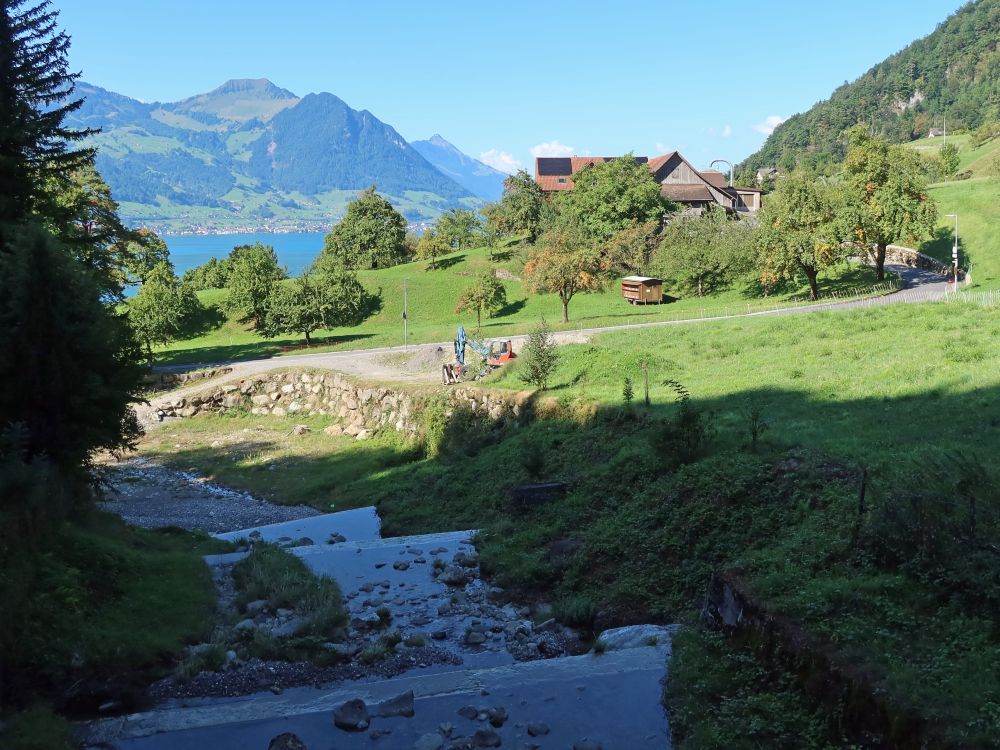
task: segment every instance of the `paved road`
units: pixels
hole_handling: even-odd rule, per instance
[[[293,355],[245,361],[205,363],[205,366],[228,365],[233,371],[225,379],[236,379],[279,368],[308,367],[337,370],[376,381],[398,381],[420,383],[439,382],[440,370],[435,366],[424,370],[412,371],[391,362],[387,355],[421,352],[433,352],[439,348],[446,352],[451,351],[452,341],[412,346],[407,350],[400,346]],[[746,314],[630,324],[556,332],[553,337],[561,344],[585,342],[590,336],[601,333],[653,327],[690,324],[735,317],[757,317],[862,308],[892,304],[920,302],[942,298],[947,292],[948,282],[939,274],[899,264],[887,264],[887,269],[903,279],[904,288],[893,294],[850,301],[794,306]],[[207,386],[203,381],[173,391],[167,396],[154,400],[154,404],[164,398],[176,398],[203,390]],[[526,340],[527,335],[511,336],[516,350]],[[165,371],[193,369],[195,364],[160,368]]]

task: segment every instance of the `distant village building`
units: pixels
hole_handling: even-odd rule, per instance
[[[760,208],[760,190],[755,188],[728,187],[724,173],[713,170],[699,172],[678,151],[651,158],[640,156],[634,157],[637,163],[646,164],[661,187],[660,192],[664,198],[693,210],[702,210],[708,206],[717,205],[729,211],[754,212]],[[588,166],[609,161],[612,157],[574,157],[537,157],[535,163],[535,180],[545,193],[554,193],[574,188],[572,176]]]
[[[928,133],[928,137],[931,138],[940,137],[944,135],[944,130],[940,128],[930,128]]]
[[[756,175],[756,181],[758,185],[762,185],[767,181],[776,179],[779,175],[779,170],[775,167],[762,167],[757,170]]]

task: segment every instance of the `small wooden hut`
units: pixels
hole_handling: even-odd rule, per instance
[[[622,296],[632,304],[660,304],[663,300],[663,283],[661,279],[641,276],[630,276],[622,279]]]

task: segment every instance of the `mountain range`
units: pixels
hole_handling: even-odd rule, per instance
[[[847,149],[842,131],[861,122],[899,143],[926,136],[932,127],[941,128],[946,124],[950,133],[960,128],[975,129],[987,121],[1000,120],[1000,0],[978,0],[965,4],[928,35],[876,65],[852,83],[845,82],[827,99],[779,124],[760,149],[743,163],[743,168],[780,167],[788,169],[803,165],[820,169],[841,162]]]
[[[265,79],[230,80],[214,90],[171,103],[147,103],[86,83],[78,83],[76,92],[85,102],[66,119],[69,127],[101,129],[87,144],[97,147],[97,167],[110,186],[126,221],[162,231],[248,229],[323,229],[336,221],[357,192],[373,184],[413,223],[428,222],[450,207],[476,207],[499,196],[505,175],[462,153],[439,135],[410,145],[394,128],[365,110],[355,110],[330,92],[299,97]]]

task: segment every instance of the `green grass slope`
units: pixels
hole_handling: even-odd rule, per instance
[[[403,344],[402,305],[404,281],[407,285],[409,342],[413,344],[453,340],[458,323],[482,339],[527,332],[543,318],[557,331],[722,314],[736,314],[801,299],[808,293],[805,285],[791,284],[765,300],[753,285],[702,298],[689,298],[658,306],[632,306],[623,299],[616,279],[602,292],[575,295],[570,305],[570,323],[560,324],[561,306],[556,295],[531,295],[518,276],[524,263],[517,245],[503,256],[497,266],[506,272],[507,306],[491,319],[483,318],[482,330],[475,332],[475,316],[455,313],[455,304],[460,295],[490,263],[485,248],[461,251],[439,260],[437,270],[428,270],[425,262],[414,262],[382,270],[359,272],[359,277],[370,291],[379,295],[382,303],[378,312],[358,326],[317,332],[314,338],[321,343],[309,351],[321,351],[339,348],[370,348]],[[303,344],[301,336],[267,340],[231,321],[213,323],[208,333],[159,348],[156,361],[166,364],[192,363],[274,356]],[[820,277],[821,293],[850,293],[853,289],[871,287],[875,275],[867,268],[843,265]],[[208,290],[198,294],[204,305],[214,308],[222,306],[226,290]],[[215,321],[225,321],[225,315],[217,314]]]

